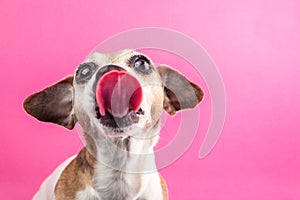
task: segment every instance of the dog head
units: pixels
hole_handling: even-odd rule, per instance
[[[43,90],[28,97],[24,102],[24,108],[29,114],[42,121],[55,123],[63,126],[69,129],[73,128],[76,122],[79,122],[85,133],[96,133],[108,137],[120,137],[135,136],[146,137],[153,132],[152,130],[157,127],[163,109],[167,111],[170,115],[174,115],[179,110],[195,107],[203,98],[203,92],[197,85],[191,82],[178,72],[167,66],[159,66],[155,67],[153,62],[145,55],[132,50],[126,50],[110,54],[105,54],[95,53],[88,57],[76,70],[75,74]]]

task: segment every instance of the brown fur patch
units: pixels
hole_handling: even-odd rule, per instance
[[[160,176],[160,180],[162,188],[163,198],[163,200],[168,200],[168,192],[167,185],[165,181],[161,175]]]
[[[55,196],[56,200],[71,200],[75,199],[76,195],[77,192],[83,190],[88,186],[92,186],[93,188],[92,178],[94,174],[94,166],[96,162],[96,160],[93,155],[89,153],[89,151],[85,148],[80,151],[80,152],[74,160],[65,168],[60,177],[56,185],[55,190]]]

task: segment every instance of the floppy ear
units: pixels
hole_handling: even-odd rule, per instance
[[[170,115],[174,115],[178,111],[183,109],[194,108],[203,98],[204,94],[200,87],[195,84],[191,82],[180,73],[169,67],[165,65],[163,66],[157,66],[157,70],[161,77],[162,82],[164,89],[165,96],[164,97],[164,108]]]
[[[31,115],[41,121],[55,123],[63,126],[69,129],[73,128],[77,120],[75,115],[73,112],[73,76],[70,76],[59,82],[45,89],[26,98],[23,104],[23,106],[27,113]]]

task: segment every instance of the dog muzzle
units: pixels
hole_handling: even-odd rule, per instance
[[[99,107],[100,114],[103,116],[108,112],[115,117],[121,118],[128,114],[129,111],[133,111],[135,112],[139,110],[142,100],[142,89],[140,84],[138,80],[134,77],[125,71],[112,70],[104,74],[100,79],[97,84],[96,91],[96,100]]]

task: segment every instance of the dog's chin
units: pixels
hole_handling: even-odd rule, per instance
[[[98,119],[100,124],[107,130],[109,134],[106,134],[107,137],[112,138],[122,138],[130,136],[125,133],[132,129],[132,125],[136,124],[140,121],[139,116],[144,114],[143,110],[141,108],[136,112],[129,110],[127,114],[121,118],[113,116],[112,114],[107,111],[103,117],[100,113],[99,108],[97,105],[95,106],[96,116],[94,116]]]

